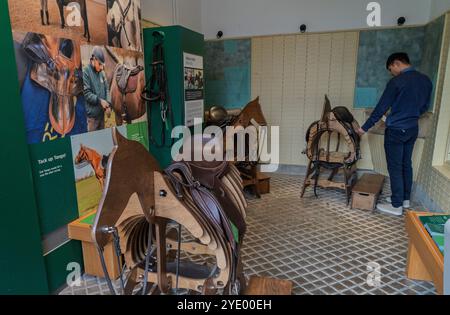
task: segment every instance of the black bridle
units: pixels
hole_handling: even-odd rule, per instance
[[[166,132],[171,130],[174,124],[171,100],[169,90],[169,86],[165,61],[164,48],[164,33],[155,31],[153,34],[154,40],[152,70],[151,78],[147,83],[145,88],[142,92],[141,96],[145,101],[149,103],[149,108],[151,108],[153,104],[159,105],[162,125],[161,130],[161,138],[159,143],[153,138],[150,125],[150,142],[159,148],[172,146],[174,142],[172,138],[167,144]]]

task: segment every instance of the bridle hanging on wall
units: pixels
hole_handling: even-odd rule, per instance
[[[166,147],[171,147],[173,144],[173,138],[167,144],[166,132],[170,132],[174,124],[171,100],[169,90],[169,86],[164,53],[164,44],[165,34],[162,32],[156,31],[153,32],[154,42],[153,52],[152,73],[151,77],[141,95],[142,98],[150,104],[149,108],[151,108],[154,103],[159,104],[162,124],[161,131],[161,138],[159,144],[153,137],[150,124],[149,128],[150,142],[159,148]]]

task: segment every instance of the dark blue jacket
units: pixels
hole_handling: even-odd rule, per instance
[[[411,67],[405,70],[399,75],[390,80],[379,102],[368,121],[362,127],[366,132],[376,124],[389,109],[392,109],[386,121],[387,128],[396,129],[410,129],[418,126],[418,121],[421,115],[428,111],[433,87],[431,80],[426,75],[422,74]]]

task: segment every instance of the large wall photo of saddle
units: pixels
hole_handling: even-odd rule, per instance
[[[83,45],[81,50],[83,69],[83,89],[86,100],[86,109],[88,130],[89,132],[117,126],[139,122],[146,121],[146,108],[144,100],[141,97],[141,92],[145,86],[143,53],[106,46],[97,46]]]
[[[44,34],[72,39],[85,43],[89,42],[99,44],[106,44],[108,40],[107,21],[107,4],[106,0],[8,0],[12,29],[18,31],[32,31]]]
[[[78,43],[73,40],[34,33],[13,32],[20,90],[25,122],[27,141],[31,144],[49,141],[68,136],[87,132],[87,127],[82,77],[80,47]]]

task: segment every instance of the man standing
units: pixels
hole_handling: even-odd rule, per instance
[[[86,109],[88,124],[88,132],[93,131],[105,129],[105,111],[109,116],[111,112],[110,102],[111,103],[108,84],[104,70],[105,59],[103,51],[100,47],[96,46],[93,50],[89,65],[85,66],[83,73],[84,93],[86,100]]]
[[[371,116],[358,132],[361,136],[371,128],[390,110],[386,120],[385,145],[386,158],[390,178],[392,195],[386,204],[380,204],[376,207],[383,212],[399,216],[403,215],[403,208],[409,208],[413,180],[412,157],[414,146],[418,136],[418,120],[429,108],[433,86],[431,80],[425,75],[418,72],[411,66],[409,56],[405,53],[395,53],[388,58],[386,67],[394,77],[388,83],[383,95]]]

